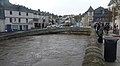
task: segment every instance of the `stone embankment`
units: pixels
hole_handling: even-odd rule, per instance
[[[102,52],[103,52],[102,49],[102,44],[101,44],[97,42],[97,38],[94,31],[91,33],[91,35],[88,40],[89,40],[89,44],[88,45],[86,48],[85,55],[84,59],[83,64],[82,66],[105,66],[104,60]]]
[[[7,33],[0,36],[0,41],[3,40],[8,40],[9,39],[22,37],[27,36],[39,35],[50,34],[55,34],[59,33],[60,35],[60,33],[69,34],[79,34],[86,35],[90,35],[91,31],[90,32],[90,28],[65,28],[63,29],[44,29],[40,30],[42,29],[37,29],[25,31],[20,31],[11,33]]]

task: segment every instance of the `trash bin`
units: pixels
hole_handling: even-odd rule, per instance
[[[104,57],[105,61],[110,62],[115,62],[116,58],[117,50],[117,44],[118,38],[116,37],[105,37],[104,40]]]

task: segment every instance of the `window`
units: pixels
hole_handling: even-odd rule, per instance
[[[43,22],[45,22],[45,19],[43,19]]]
[[[12,11],[10,11],[10,15],[12,15]]]
[[[19,15],[21,15],[21,12],[19,12]]]
[[[28,23],[28,19],[26,17],[26,23]]]
[[[15,23],[16,22],[16,18],[14,18]]]
[[[20,17],[18,21],[19,21],[20,24],[21,20]]]
[[[41,13],[37,14],[40,15],[41,15]]]
[[[10,18],[10,23],[12,23],[12,18]]]
[[[28,13],[26,13],[26,16],[28,16]]]

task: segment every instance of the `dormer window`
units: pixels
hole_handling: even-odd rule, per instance
[[[20,24],[21,20],[21,19],[19,18],[18,20]]]
[[[21,15],[21,12],[19,12],[19,15]]]
[[[26,16],[28,16],[28,13],[26,13]]]
[[[10,15],[12,15],[12,11],[10,11]]]
[[[12,23],[12,18],[10,18],[10,23]]]
[[[28,23],[28,18],[26,18],[26,23]]]

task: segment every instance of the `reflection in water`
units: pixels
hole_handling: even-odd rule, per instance
[[[84,56],[85,47],[88,43],[87,40],[88,36],[72,35],[43,35],[39,36],[31,36],[19,38],[5,41],[0,42],[0,65],[5,66],[80,66],[82,65],[82,61]]]

